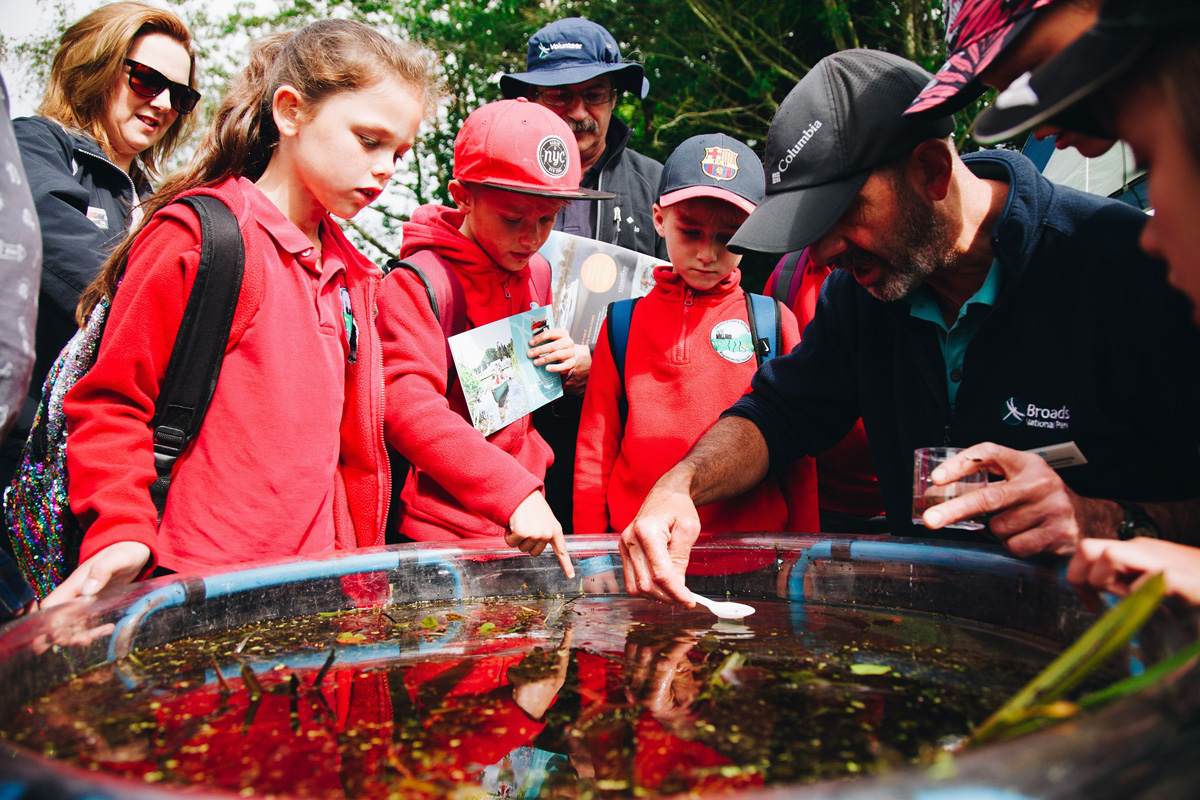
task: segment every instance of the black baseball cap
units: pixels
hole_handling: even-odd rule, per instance
[[[1004,140],[1051,119],[1059,126],[1085,134],[1112,138],[1111,134],[1086,105],[1079,102],[1123,74],[1165,33],[1178,30],[1186,31],[1200,21],[1200,0],[1105,0],[1095,25],[1078,39],[1035,71],[1021,76],[999,95],[993,105],[978,116],[973,129],[973,136],[984,144]]]
[[[762,200],[764,193],[764,175],[762,166],[757,156],[746,144],[726,135],[718,133],[694,136],[686,140],[675,149],[665,163],[658,188],[658,204],[664,208],[693,197],[710,197],[720,199],[751,213]]]
[[[633,93],[643,99],[649,91],[649,84],[641,64],[622,61],[618,43],[605,27],[585,18],[572,17],[555,21],[538,30],[529,39],[527,53],[527,72],[501,75],[500,85],[503,96],[510,99],[525,95],[528,85],[546,87],[582,83],[604,74],[610,74],[615,88]]]
[[[765,162],[766,196],[730,241],[729,248],[735,252],[757,251],[779,253],[801,250],[819,239],[836,223],[876,167],[906,155],[924,140],[947,138],[954,130],[953,116],[903,115],[913,100],[933,76],[909,60],[881,51],[859,49],[839,52],[822,59],[785,97],[768,130]]]

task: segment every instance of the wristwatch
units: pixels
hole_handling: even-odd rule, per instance
[[[1160,538],[1160,532],[1159,527],[1146,511],[1144,507],[1135,503],[1115,501],[1122,510],[1124,518],[1117,528],[1117,535],[1120,540],[1127,540],[1138,537]]]

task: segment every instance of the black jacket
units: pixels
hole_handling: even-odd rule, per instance
[[[41,226],[43,257],[36,339],[36,363],[30,394],[38,397],[47,372],[60,351],[77,329],[73,317],[82,290],[95,278],[103,261],[127,233],[134,192],[144,197],[151,190],[147,184],[136,187],[130,175],[111,162],[95,140],[85,133],[69,131],[43,116],[16,119],[13,124]]]
[[[987,440],[1021,450],[1074,441],[1089,463],[1062,469],[1061,478],[1080,495],[1150,502],[1200,497],[1200,413],[1200,333],[1191,321],[1190,302],[1167,284],[1165,265],[1140,253],[1136,240],[1146,217],[1131,206],[1051,184],[1021,154],[991,150],[964,158],[974,174],[1010,183],[1007,205],[991,236],[992,249],[1006,273],[997,303],[967,347],[954,413],[949,405],[944,364],[934,325],[911,317],[906,302],[882,303],[857,284],[850,273],[837,269],[825,283],[814,319],[794,353],[767,363],[753,380],[753,392],[727,412],[756,422],[767,442],[773,464],[821,452],[839,441],[862,414],[893,535],[931,535],[910,523],[913,449],[938,445],[967,446]]]
[[[656,233],[653,223],[652,208],[657,199],[657,192],[663,167],[661,163],[627,148],[632,132],[622,120],[612,117],[607,134],[605,149],[596,165],[583,177],[583,187],[615,193],[617,198],[591,203],[595,208],[593,220],[594,239],[667,260],[665,243]]]

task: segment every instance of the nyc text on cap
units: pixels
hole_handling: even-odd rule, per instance
[[[489,103],[468,116],[456,137],[453,177],[458,180],[524,194],[564,199],[612,199],[611,193],[579,188],[581,173],[578,145],[569,127],[557,114],[524,98]]]

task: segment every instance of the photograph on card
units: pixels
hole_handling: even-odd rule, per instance
[[[541,307],[493,322],[451,337],[448,341],[474,427],[488,436],[536,409],[562,396],[562,384],[559,375],[535,364],[527,355],[531,339],[540,332],[553,326],[553,310],[549,307]]]
[[[643,296],[654,287],[653,269],[666,262],[625,248],[554,230],[539,252],[551,264],[555,316],[560,326],[567,329],[574,341],[594,348],[609,302]]]

